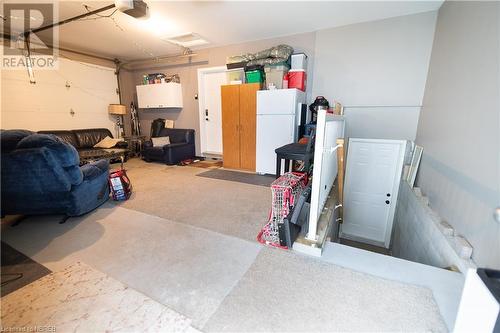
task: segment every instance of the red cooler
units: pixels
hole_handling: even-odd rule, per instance
[[[305,91],[306,87],[306,74],[305,70],[290,70],[288,73],[288,88],[295,88],[300,90]]]

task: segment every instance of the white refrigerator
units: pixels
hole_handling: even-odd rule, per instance
[[[298,140],[298,126],[301,125],[301,112],[302,104],[305,104],[305,93],[297,89],[277,89],[275,90],[262,90],[257,92],[257,111],[256,146],[256,172],[262,174],[275,174],[276,170],[276,158],[275,149]]]

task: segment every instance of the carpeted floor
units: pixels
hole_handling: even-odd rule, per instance
[[[291,252],[263,247],[255,242],[251,242],[119,207],[109,202],[95,212],[82,218],[72,218],[64,225],[57,224],[57,218],[30,218],[2,235],[4,240],[54,271],[60,270],[77,261],[85,263],[191,319],[194,327],[206,331],[305,331],[326,330],[361,331],[374,330],[385,331],[424,330],[443,331],[443,323],[429,289],[395,282],[359,273]]]
[[[291,331],[334,330],[359,331],[444,330],[444,326],[429,289],[395,282],[360,273],[298,254],[263,247],[255,241],[255,236],[267,218],[271,190],[266,187],[195,176],[205,169],[189,167],[170,167],[155,163],[148,164],[136,159],[125,164],[135,190],[132,198],[124,203],[109,202],[90,214],[69,220],[66,224],[58,224],[59,217],[43,217],[29,218],[14,228],[5,228],[1,239],[53,271],[60,270],[77,261],[85,263],[191,319],[194,327],[209,331]]]
[[[360,273],[308,257],[275,249],[264,248],[250,268],[202,330],[206,332],[250,332],[291,331],[356,332],[421,331],[446,332],[447,330],[429,289],[387,280]]]
[[[103,272],[193,320],[194,326],[201,327],[216,310],[225,297],[250,266],[261,248],[259,244],[228,236],[123,208],[107,203],[94,213],[78,218],[73,218],[64,224],[58,224],[56,218],[29,218],[19,225],[2,234],[3,240],[54,271],[60,270],[77,261],[83,262]]]
[[[214,160],[208,159],[206,160],[201,160],[197,162],[195,162],[189,165],[191,167],[195,167],[207,169],[217,169],[222,167],[222,161],[220,160]]]
[[[49,269],[31,259],[22,253],[5,243],[1,241],[1,295],[2,297],[34,281],[52,272]]]
[[[207,170],[206,169],[183,166],[168,166],[158,163],[145,163],[137,159],[133,159],[126,163],[126,168],[134,189],[131,199],[121,204],[121,206],[171,220],[188,224],[244,239],[254,241],[258,233],[267,220],[270,207],[271,194],[270,189],[266,187],[195,176]]]

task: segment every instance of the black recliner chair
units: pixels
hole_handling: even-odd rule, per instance
[[[170,141],[170,144],[159,147],[154,147],[151,140],[144,142],[142,153],[143,158],[146,162],[155,161],[160,161],[172,166],[183,160],[195,158],[195,131],[192,129],[184,129],[162,128],[158,136],[156,137],[169,137]]]

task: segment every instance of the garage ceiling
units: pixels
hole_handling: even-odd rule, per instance
[[[64,25],[59,28],[59,46],[103,56],[127,60],[179,54],[182,48],[164,40],[174,36],[192,33],[207,41],[207,44],[191,47],[194,50],[300,33],[309,32],[327,28],[436,10],[441,6],[442,1],[389,1],[385,2],[371,1],[320,1],[316,2],[306,1],[285,2],[249,1],[251,2],[231,1],[210,2],[206,1],[158,1],[146,0],[150,8],[150,19],[135,19],[118,11],[110,18],[92,17]],[[112,1],[58,1],[59,20],[85,13],[84,3],[92,10],[112,4]],[[100,15],[110,15],[114,10],[110,10]]]

